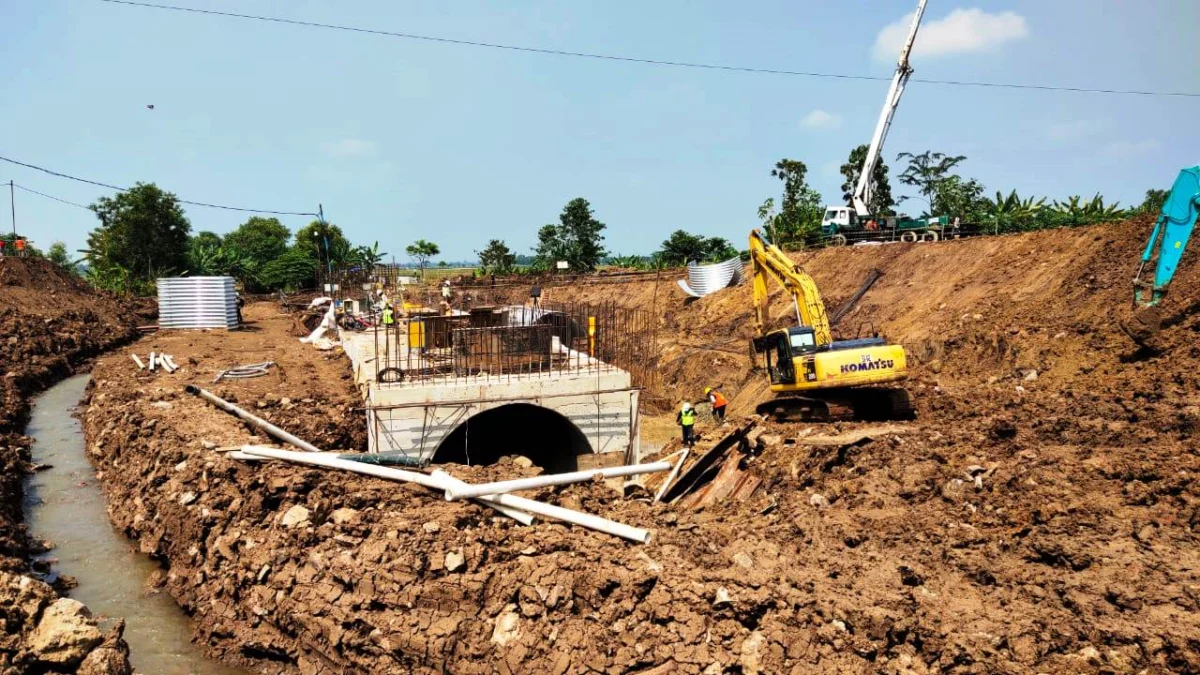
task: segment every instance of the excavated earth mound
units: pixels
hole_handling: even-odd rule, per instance
[[[22,522],[23,483],[30,469],[30,439],[21,433],[28,420],[31,398],[108,349],[135,338],[139,317],[115,298],[95,291],[81,280],[43,259],[0,258],[0,486],[0,613],[7,629],[0,636],[0,672],[41,672],[48,667],[60,672],[75,672],[86,656],[89,664],[79,672],[119,672],[120,663],[129,668],[119,626],[104,644],[87,611],[72,600],[60,599],[57,591],[34,576],[26,559],[33,552],[45,549],[46,542],[30,542]],[[83,636],[88,639],[68,640],[63,635]],[[102,662],[117,670],[97,670]]]
[[[1200,672],[1200,501],[1195,431],[1200,421],[1196,343],[1200,317],[1189,311],[1200,289],[1192,256],[1186,258],[1166,307],[1161,353],[1138,350],[1117,327],[1131,298],[1130,278],[1148,223],[1128,223],[930,244],[859,247],[796,255],[836,307],[874,267],[885,274],[839,327],[847,338],[870,326],[910,350],[919,419],[872,429],[862,424],[788,425],[764,422],[763,444],[741,462],[764,482],[749,500],[692,510],[650,502],[648,491],[632,488],[625,496],[598,482],[536,492],[529,495],[654,530],[654,540],[644,547],[557,523],[516,526],[471,503],[450,503],[420,488],[316,469],[233,461],[213,447],[265,441],[235,419],[181,392],[187,382],[208,386],[216,369],[272,357],[283,372],[214,389],[323,447],[362,449],[361,414],[343,357],[315,351],[287,335],[290,321],[265,304],[247,308],[258,332],[163,334],[145,338],[139,349],[166,349],[187,367],[170,377],[139,377],[126,358],[106,357],[97,366],[86,423],[90,455],[102,471],[114,522],[164,563],[163,585],[197,620],[198,637],[215,655],[265,673],[414,672],[497,673],[1058,672]],[[555,300],[617,300],[659,313],[663,395],[694,398],[705,384],[721,384],[741,414],[769,394],[744,349],[753,326],[748,287],[732,289],[689,303],[667,279],[554,288]],[[505,463],[489,468],[446,467],[467,481],[528,474],[528,467]],[[865,439],[844,445],[812,442],[837,432],[858,430]],[[785,326],[790,303],[778,296],[772,311]],[[702,426],[701,453],[723,432]]]

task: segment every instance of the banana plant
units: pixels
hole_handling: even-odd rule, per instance
[[[188,266],[187,274],[199,276],[231,276],[241,281],[252,280],[256,275],[255,263],[249,255],[233,247],[209,243],[205,243],[194,247],[187,252]]]
[[[387,253],[379,251],[379,244],[376,240],[371,247],[363,245],[355,247],[353,254],[353,263],[366,269],[373,269],[373,267],[383,261]]]
[[[608,264],[618,268],[641,269],[644,264],[642,257],[635,255],[614,255],[609,257]]]
[[[1055,201],[1052,206],[1054,210],[1076,219],[1099,220],[1119,218],[1125,212],[1120,207],[1118,202],[1106,205],[1102,196],[1098,192],[1092,199],[1086,200],[1077,195],[1071,196],[1064,202]]]
[[[994,222],[996,231],[998,234],[1002,223],[1013,223],[1023,227],[1030,223],[1034,217],[1045,207],[1046,197],[1038,199],[1031,197],[1022,200],[1014,189],[1006,196],[998,190],[994,198],[983,198],[983,214]]]

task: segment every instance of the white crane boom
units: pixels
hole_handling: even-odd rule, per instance
[[[867,217],[870,213],[870,204],[874,187],[872,181],[873,171],[877,164],[894,115],[906,85],[913,71],[909,63],[909,58],[926,5],[927,0],[919,0],[917,9],[913,18],[907,40],[901,52],[898,65],[878,120],[853,196],[853,205],[859,217]]]

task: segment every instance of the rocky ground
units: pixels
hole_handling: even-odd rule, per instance
[[[105,636],[92,616],[79,602],[59,596],[70,584],[62,580],[53,588],[29,567],[28,556],[52,544],[29,540],[22,519],[23,484],[30,469],[30,439],[21,434],[28,419],[30,402],[35,394],[86,365],[99,353],[135,338],[139,316],[123,303],[93,291],[86,284],[42,259],[0,258],[0,387],[0,557],[0,614],[5,630],[0,635],[0,673],[46,672],[129,673],[127,647],[121,639],[120,622]]]
[[[362,448],[361,416],[344,357],[299,344],[288,332],[291,322],[268,303],[249,307],[252,330],[232,333],[166,333],[144,338],[137,350],[167,350],[185,368],[173,375],[140,375],[124,354],[103,358],[96,366],[85,425],[116,524],[165,565],[161,583],[197,621],[198,638],[215,656],[266,673],[415,672],[496,673],[1055,672],[1195,672],[1200,670],[1200,501],[1194,432],[1200,420],[1200,384],[1193,367],[1200,320],[1187,311],[1200,290],[1190,257],[1172,294],[1160,354],[1136,350],[1115,325],[1130,301],[1129,277],[1148,224],[1137,222],[969,241],[832,250],[798,256],[834,305],[855,290],[870,267],[886,273],[841,328],[844,335],[865,324],[904,344],[912,357],[919,417],[850,445],[810,445],[812,435],[863,428],[861,424],[768,425],[763,444],[742,459],[764,482],[751,499],[693,511],[654,503],[638,488],[624,496],[599,483],[544,490],[534,496],[654,530],[655,538],[643,547],[559,524],[515,525],[471,504],[450,503],[417,487],[272,463],[249,465],[227,458],[217,447],[265,439],[182,390],[187,382],[206,386],[325,448]],[[619,286],[622,300],[660,313],[665,394],[684,397],[716,379],[742,414],[767,393],[743,349],[751,327],[748,288],[685,303],[677,291],[643,282]],[[265,378],[210,385],[217,369],[270,358],[282,366]],[[489,469],[449,467],[465,480],[530,471],[510,463]],[[560,300],[602,299],[611,287],[555,288]],[[702,449],[722,432],[702,427]],[[787,318],[786,303],[778,297],[775,315]]]

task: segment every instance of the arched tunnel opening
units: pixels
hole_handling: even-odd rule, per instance
[[[525,456],[547,473],[561,473],[578,470],[577,456],[593,452],[586,436],[570,421],[554,410],[531,404],[509,404],[481,412],[469,418],[453,430],[440,444],[433,458],[433,463],[455,463],[475,465],[495,464],[501,457],[512,455]]]

